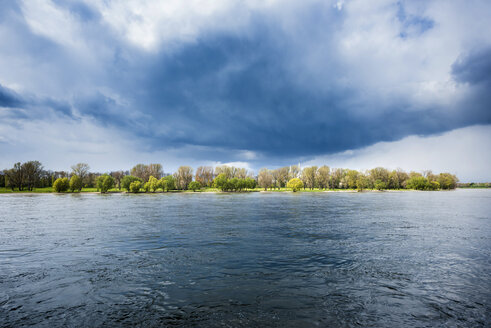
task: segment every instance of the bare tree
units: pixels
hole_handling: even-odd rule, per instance
[[[258,185],[266,190],[272,186],[273,182],[273,176],[270,170],[264,168],[260,170],[258,176]]]
[[[24,182],[24,173],[22,169],[22,166],[20,162],[17,163],[15,163],[13,168],[8,170],[4,170],[5,176],[6,174],[7,182],[8,186],[13,190],[17,187],[19,191],[22,191]]]
[[[139,178],[145,182],[147,181],[149,177],[147,167],[145,164],[136,164],[131,170],[131,175]]]
[[[328,188],[329,186],[330,173],[330,169],[328,166],[324,165],[325,166],[321,166],[317,171],[316,180],[319,187],[319,188],[324,189]]]
[[[186,190],[189,184],[192,180],[193,174],[193,170],[191,167],[187,166],[181,166],[175,174],[174,172],[174,177],[176,180],[177,189]]]
[[[302,174],[301,179],[304,183],[304,186],[313,190],[316,184],[317,166],[313,166],[311,167],[307,167],[302,170]]]
[[[287,187],[286,186],[286,185],[289,179],[290,168],[288,167],[283,167],[278,169],[277,183],[279,188]]]
[[[210,187],[212,185],[214,176],[213,172],[213,167],[209,166],[199,166],[196,171],[195,180],[201,184],[202,186],[206,186]]]
[[[84,163],[79,163],[75,165],[74,164],[71,168],[72,170],[72,174],[76,175],[82,180],[82,184],[87,183],[87,180],[86,182],[89,173],[90,167],[88,164]]]
[[[156,177],[154,178],[160,179],[163,175],[163,168],[161,164],[150,164],[147,166],[147,170],[148,178],[151,176]]]
[[[298,178],[300,175],[300,171],[301,173],[300,167],[297,165],[291,165],[289,169],[289,180],[293,179],[294,178]]]
[[[115,182],[115,185],[119,188],[117,189],[121,190],[121,181],[124,176],[125,176],[125,172],[121,170],[119,171],[111,172],[110,174],[113,178]]]

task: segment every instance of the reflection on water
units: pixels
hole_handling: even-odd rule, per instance
[[[274,193],[229,194],[81,195],[0,195],[0,326],[13,327],[36,324],[42,326],[119,326],[123,325],[152,326],[170,325],[185,326],[275,326],[288,327],[311,326],[370,326],[379,327],[422,326],[485,326],[490,324],[491,302],[491,190],[459,190],[452,192],[322,193],[308,194]]]

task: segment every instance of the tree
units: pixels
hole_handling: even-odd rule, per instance
[[[5,170],[4,172],[8,180],[8,183],[12,190],[17,187],[19,191],[22,191],[24,184],[24,172],[22,168],[22,166],[20,162],[16,163],[15,163],[13,168],[8,170]]]
[[[408,179],[406,185],[408,189],[423,190],[425,190],[427,187],[428,182],[427,179],[420,175],[421,176],[416,176],[416,175]]]
[[[331,180],[330,178],[331,186],[329,186],[333,189],[338,189],[336,188],[345,187],[342,185],[342,181],[347,171],[341,168],[335,168],[337,169],[333,169],[331,173]]]
[[[174,177],[176,181],[177,188],[182,190],[186,190],[188,186],[188,185],[192,180],[193,174],[193,170],[191,167],[187,166],[181,166],[177,169],[179,170],[175,173],[174,172]]]
[[[145,192],[149,192],[151,188],[151,186],[150,182],[146,182],[145,184],[144,182],[143,188]]]
[[[348,188],[352,189],[356,189],[357,187],[357,183],[359,172],[355,170],[347,170],[346,173],[346,183]]]
[[[234,177],[238,178],[239,179],[244,179],[246,178],[248,173],[246,168],[236,168],[234,173]]]
[[[114,179],[109,175],[105,174],[100,176],[96,179],[97,187],[100,191],[101,193],[105,193],[109,191],[110,189],[114,187]]]
[[[383,190],[387,189],[387,183],[379,179],[375,181],[374,185],[375,189],[379,190]]]
[[[121,189],[121,181],[125,175],[124,171],[114,171],[116,172],[111,172],[110,175],[114,178],[115,184],[120,191]]]
[[[330,173],[330,169],[328,166],[324,165],[325,166],[321,166],[317,171],[316,181],[320,189],[326,189],[329,187]]]
[[[298,178],[300,175],[300,171],[301,173],[300,167],[297,165],[291,165],[289,168],[289,179]]]
[[[142,184],[140,180],[136,180],[136,181],[131,182],[129,186],[129,191],[132,193],[138,193],[140,191],[141,185]]]
[[[139,178],[131,175],[125,175],[121,181],[121,184],[122,188],[127,189],[125,190],[130,191],[130,187],[131,183],[137,181],[141,182],[143,181]]]
[[[72,175],[76,175],[82,180],[82,184],[87,183],[89,182],[85,181],[89,174],[90,167],[88,164],[84,163],[79,163],[75,165],[74,165],[71,167],[72,171]]]
[[[152,176],[150,176],[148,182],[149,190],[152,190],[154,192],[160,187],[159,180],[156,178]]]
[[[277,169],[277,183],[279,188],[281,188],[286,187],[287,183],[288,183],[289,179],[290,168],[287,166],[288,167],[284,167]]]
[[[272,186],[273,182],[273,177],[271,171],[266,168],[264,168],[260,170],[258,176],[258,185],[266,190]]]
[[[150,176],[148,172],[148,167],[144,164],[137,164],[131,169],[130,174],[138,178],[143,182],[146,182]]]
[[[456,176],[449,173],[440,173],[437,179],[437,181],[442,189],[455,189],[457,185],[458,180]]]
[[[53,185],[54,190],[59,193],[62,192],[66,192],[69,188],[69,182],[68,178],[64,177],[66,178],[60,178],[56,179]]]
[[[307,167],[302,170],[302,176],[301,180],[304,182],[304,186],[311,189],[311,190],[315,188],[316,183],[317,167],[318,166],[313,166],[311,167]]]
[[[369,180],[363,173],[359,173],[357,176],[356,183],[356,188],[358,191],[362,191],[367,188],[368,188],[369,184]]]
[[[372,169],[369,171],[370,175],[370,177],[374,185],[375,185],[378,180],[379,182],[378,186],[382,186],[381,183],[385,185],[384,189],[386,189],[386,188],[389,183],[389,171],[386,169],[381,167],[377,167],[377,168]]]
[[[195,177],[195,181],[199,182],[202,186],[206,186],[210,187],[213,183],[213,178],[214,174],[213,171],[213,167],[209,166],[201,166],[197,168]]]
[[[237,171],[238,169],[235,167],[233,166],[223,165],[221,166],[217,166],[215,169],[215,176],[217,176],[222,173],[223,173],[226,175],[227,179],[232,179],[230,178],[236,177]]]
[[[279,169],[274,169],[276,170],[271,170],[272,178],[273,178],[272,183],[272,187],[274,187],[280,189],[279,178],[280,173]]]
[[[295,192],[303,188],[304,186],[303,182],[298,178],[293,178],[288,182],[287,187],[292,189],[293,192]]]
[[[174,190],[175,188],[175,180],[173,176],[169,175],[160,179],[159,182],[160,188],[164,191]]]
[[[5,180],[6,179],[5,174],[3,171],[0,171],[0,188],[2,187],[6,187]]]
[[[27,186],[28,191],[32,191],[40,179],[40,176],[43,168],[40,162],[38,161],[29,161],[27,162],[22,164],[22,169],[25,183]]]
[[[223,191],[226,190],[228,180],[225,173],[220,173],[214,180],[214,184],[215,188],[217,188]]]
[[[256,180],[250,177],[247,177],[245,180],[246,186],[245,188],[251,189],[255,189],[257,184]]]
[[[161,164],[149,164],[147,167],[147,173],[148,177],[152,176],[156,178],[157,180],[161,178],[163,175],[163,168]]]
[[[196,191],[201,189],[201,185],[200,183],[196,181],[193,181],[189,183],[188,188],[194,191],[195,193]]]
[[[82,187],[82,179],[77,175],[73,175],[70,179],[69,183],[69,187],[72,192],[76,191],[81,191]]]

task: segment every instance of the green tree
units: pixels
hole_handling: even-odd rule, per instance
[[[225,173],[221,173],[217,175],[218,176],[214,179],[214,183],[215,188],[217,188],[223,191],[226,190],[228,179]]]
[[[68,178],[64,177],[66,178],[57,178],[53,184],[53,188],[56,192],[60,193],[61,192],[66,192],[69,188],[69,182]]]
[[[22,164],[22,169],[26,186],[29,191],[32,191],[38,182],[39,182],[43,168],[40,162],[38,161],[29,161]]]
[[[160,188],[159,180],[156,178],[152,176],[150,176],[148,182],[147,182],[149,185],[149,189],[153,191],[154,192],[158,189]]]
[[[251,189],[255,189],[257,184],[256,180],[250,177],[248,177],[245,179],[246,185],[245,189],[246,188]]]
[[[357,183],[359,172],[355,170],[347,170],[346,175],[346,179],[347,187],[351,189],[356,189],[357,187]]]
[[[177,189],[176,188],[176,184],[175,179],[172,175],[167,175],[169,176],[164,177],[166,191],[173,190]]]
[[[142,184],[140,180],[136,180],[132,182],[131,182],[129,187],[129,191],[132,193],[138,193],[140,190]]]
[[[375,189],[379,190],[383,190],[387,189],[387,183],[379,179],[375,181],[374,185]]]
[[[409,189],[419,190],[423,190],[427,189],[427,185],[428,183],[427,179],[422,176],[420,176],[414,175],[414,176],[408,179],[406,183],[406,188]]]
[[[458,180],[456,176],[449,173],[440,173],[438,177],[437,176],[437,181],[440,185],[441,189],[455,189],[457,185]]]
[[[356,189],[359,191],[363,191],[363,190],[368,188],[369,186],[369,180],[363,173],[359,173],[357,176],[356,185]]]
[[[197,181],[193,181],[189,183],[188,188],[194,191],[195,193],[196,191],[201,189],[201,184]]]
[[[287,183],[287,187],[292,189],[293,192],[295,192],[303,188],[304,186],[303,182],[298,178],[293,178]]]
[[[15,163],[13,168],[8,170],[5,170],[4,172],[8,181],[8,185],[13,189],[17,187],[19,191],[22,191],[25,182],[24,171],[20,162],[16,163]]]
[[[82,179],[77,175],[73,175],[70,179],[69,183],[69,187],[72,192],[76,191],[81,191],[82,187]]]
[[[145,184],[144,182],[143,188],[145,192],[149,192],[151,189],[151,184],[150,182],[146,182]]]
[[[114,178],[109,175],[105,174],[100,176],[99,176],[96,181],[97,187],[100,191],[101,193],[105,193],[109,191],[110,189],[114,187]]]
[[[133,182],[137,181],[141,182],[143,181],[139,178],[131,175],[125,175],[121,181],[121,184],[122,188],[127,189],[125,190],[130,191],[130,184]]]

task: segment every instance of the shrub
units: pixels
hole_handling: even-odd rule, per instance
[[[380,180],[376,180],[374,184],[375,189],[380,190],[382,190],[387,189],[387,185],[384,181]]]
[[[303,182],[298,178],[293,178],[287,183],[287,187],[292,189],[293,192],[295,192],[303,188],[304,186]]]
[[[188,188],[189,189],[193,190],[195,193],[196,191],[201,189],[201,185],[200,183],[196,181],[193,181],[189,183]]]
[[[138,193],[140,190],[142,182],[141,184],[141,182],[137,180],[138,181],[134,181],[130,184],[129,189],[129,191],[133,193]]]
[[[114,187],[114,178],[106,174],[103,175],[98,177],[96,181],[97,185],[97,188],[102,192],[100,193],[105,193],[110,189]]]
[[[57,178],[53,184],[53,186],[54,190],[59,193],[60,192],[66,192],[69,188],[69,182],[68,178]]]
[[[76,190],[81,191],[82,187],[82,179],[77,175],[73,175],[70,179],[69,183],[69,187],[72,192],[73,192]]]
[[[143,181],[139,178],[131,175],[125,175],[121,181],[121,184],[122,188],[127,189],[125,190],[130,191],[130,184],[133,182],[137,181],[141,182]]]
[[[407,180],[406,187],[408,189],[423,190],[427,189],[427,185],[428,183],[427,179],[421,176],[415,176]]]
[[[150,176],[148,181],[145,185],[149,184],[148,185],[150,191],[151,189],[154,193],[160,186],[160,184],[158,179],[152,176]],[[145,189],[147,192],[146,188],[145,186]]]

